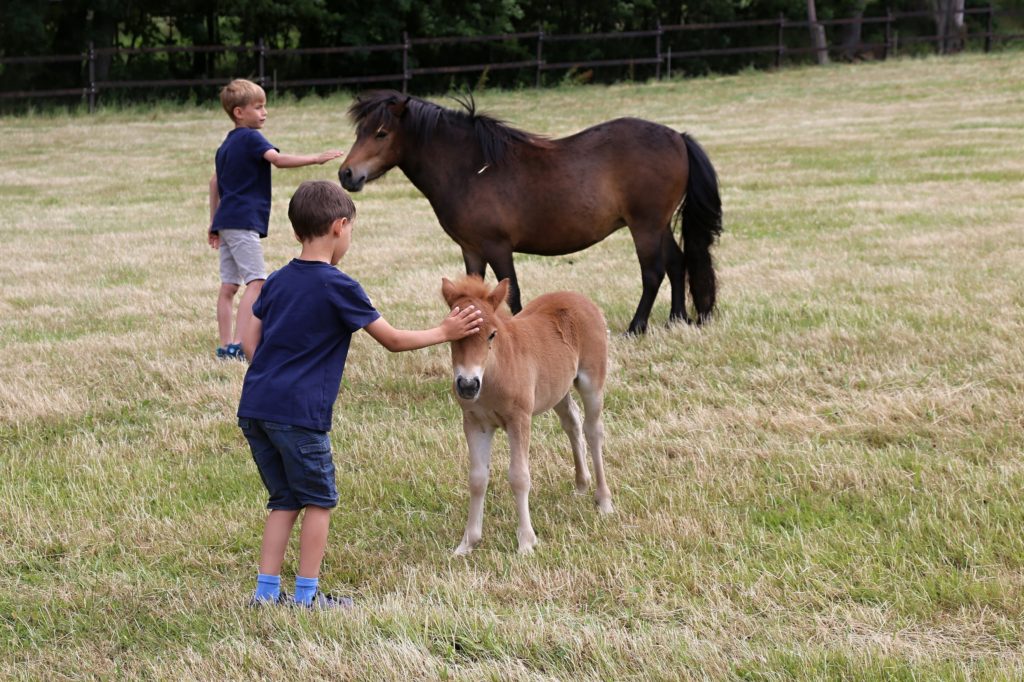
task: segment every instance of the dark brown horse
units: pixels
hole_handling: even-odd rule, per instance
[[[379,91],[360,95],[348,110],[358,136],[338,174],[343,187],[354,192],[397,165],[428,199],[446,233],[461,247],[467,273],[483,276],[488,263],[498,279],[510,278],[509,305],[515,314],[522,308],[512,252],[552,255],[572,253],[595,244],[625,225],[630,228],[641,267],[643,291],[628,332],[644,333],[659,287],[667,271],[672,287],[670,321],[687,321],[685,284],[688,277],[698,325],[709,318],[715,305],[716,283],[710,247],[723,228],[717,175],[702,147],[691,137],[659,124],[635,118],[614,119],[560,140],[523,132],[476,111],[472,98],[461,102],[464,111],[452,110],[393,91]],[[682,248],[673,235],[673,215],[681,217]]]

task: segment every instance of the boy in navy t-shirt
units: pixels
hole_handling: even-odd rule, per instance
[[[302,182],[289,203],[289,218],[302,248],[300,256],[270,275],[253,307],[253,321],[244,329],[243,348],[252,361],[245,376],[238,412],[239,421],[269,496],[256,590],[251,604],[288,601],[280,589],[280,574],[289,537],[300,511],[305,509],[300,532],[300,553],[294,602],[314,608],[350,607],[352,601],[318,592],[319,569],[326,546],[330,511],[338,501],[329,436],[334,402],[337,397],[352,335],[362,328],[391,352],[411,350],[462,338],[478,332],[482,313],[471,306],[461,312],[457,307],[435,328],[417,331],[394,329],[373,306],[358,282],[334,267],[349,248],[356,208],[341,186],[326,181]]]
[[[207,235],[210,246],[219,250],[221,282],[217,305],[217,315],[220,343],[216,353],[219,358],[244,359],[240,342],[245,327],[251,319],[251,308],[267,275],[260,240],[267,236],[271,203],[271,164],[279,168],[291,168],[324,163],[340,156],[341,151],[327,151],[317,155],[298,155],[282,154],[259,132],[267,117],[265,92],[258,84],[242,79],[236,79],[223,88],[220,95],[222,105],[235,124],[216,153],[215,172],[210,182],[210,224]],[[235,294],[244,282],[246,287],[239,305],[235,327],[232,334],[232,313]]]

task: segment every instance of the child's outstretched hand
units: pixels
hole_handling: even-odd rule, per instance
[[[335,150],[331,150],[320,153],[316,158],[316,162],[319,166],[329,161],[337,158],[343,155],[345,153],[343,151]]]
[[[457,305],[450,313],[440,325],[446,340],[451,342],[479,332],[481,321],[484,313],[471,304],[463,311]]]

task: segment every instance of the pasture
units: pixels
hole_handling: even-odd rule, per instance
[[[616,116],[639,115],[693,133],[719,171],[725,217],[723,239],[714,250],[720,283],[717,316],[706,328],[667,327],[669,289],[663,283],[646,338],[621,337],[640,293],[639,268],[626,230],[584,252],[555,258],[516,256],[523,299],[561,288],[588,293],[604,311],[613,333],[605,407],[605,464],[616,512],[600,517],[590,496],[573,496],[572,454],[553,413],[533,423],[531,510],[540,543],[534,556],[517,556],[506,438],[497,436],[481,544],[469,557],[454,557],[468,506],[467,458],[446,346],[392,356],[363,334],[354,339],[332,433],[341,494],[321,579],[326,588],[357,598],[354,613],[324,615],[243,608],[253,583],[266,499],[233,415],[245,367],[214,361],[217,257],[206,245],[207,182],[229,119],[217,108],[157,108],[1,119],[4,147],[0,183],[0,677],[11,679],[488,679],[515,680],[730,679],[1018,679],[1024,675],[1024,229],[1024,55],[1008,53],[792,70],[659,83],[476,94],[479,108],[530,131],[564,135]],[[342,262],[394,326],[433,326],[445,312],[439,283],[463,271],[458,247],[442,233],[427,203],[397,169],[359,194],[352,251]],[[265,135],[285,152],[309,153],[352,143],[345,96],[324,100],[271,102]],[[337,165],[274,171],[274,205],[265,257],[274,268],[297,253],[285,216],[289,196],[302,179],[336,178]]]

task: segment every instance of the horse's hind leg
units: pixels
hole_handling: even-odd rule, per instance
[[[671,310],[669,323],[682,322],[691,323],[686,311],[686,278],[684,253],[669,230],[663,238],[663,249],[668,277],[671,285]]]
[[[641,268],[642,278],[642,294],[635,313],[627,332],[633,334],[642,334],[646,332],[649,317],[659,289],[665,275],[665,260],[662,253],[662,231],[646,230],[641,227],[630,226]]]
[[[604,436],[602,415],[603,405],[603,386],[597,385],[582,371],[575,382],[583,401],[585,413],[584,424],[584,431],[593,462],[595,485],[595,501],[601,513],[611,513],[613,509],[610,491],[606,482],[603,461],[603,444]]]
[[[590,482],[590,475],[586,461],[583,437],[582,423],[579,410],[570,392],[553,408],[560,419],[562,428],[569,437],[574,457],[576,490],[578,494],[583,494],[588,490]]]

